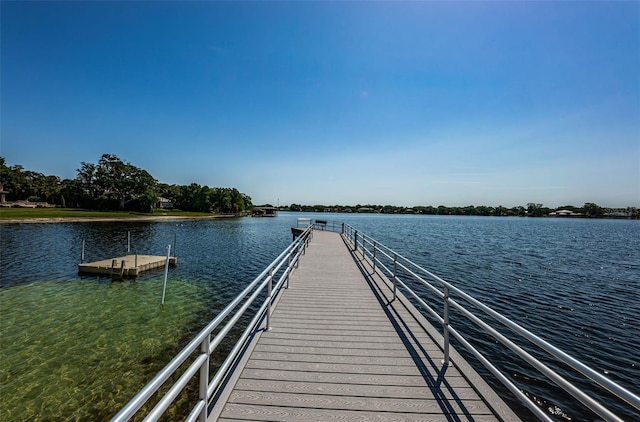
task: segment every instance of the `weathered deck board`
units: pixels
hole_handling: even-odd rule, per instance
[[[359,397],[382,397],[393,398],[424,399],[424,395],[423,386],[407,386],[352,384],[332,384],[317,382],[304,382],[264,380],[244,379],[235,384],[237,389],[247,391],[276,391],[290,393],[310,394],[333,395],[339,395]],[[461,387],[455,392],[460,393],[458,397],[464,400],[477,400],[477,396],[471,387]],[[445,395],[448,399],[453,397],[450,392],[445,390]]]
[[[245,379],[283,381],[306,382],[321,382],[335,385],[350,384],[385,386],[418,386],[424,389],[427,386],[431,386],[436,385],[434,380],[425,380],[425,377],[419,374],[411,375],[395,375],[340,373],[329,373],[294,371],[264,370],[247,368],[243,373]],[[463,377],[454,377],[452,378],[447,378],[447,384],[453,387],[468,387],[469,383]]]
[[[219,419],[226,422],[245,421],[276,421],[289,422],[312,421],[353,421],[384,422],[440,422],[452,420],[452,415],[443,413],[429,414],[398,412],[387,412],[342,410],[326,408],[319,408],[315,409],[288,407],[245,405],[229,403],[226,410],[229,418]],[[472,420],[479,422],[495,421],[496,417],[492,415],[464,415],[459,419]]]
[[[319,409],[370,411],[427,414],[455,414],[467,412],[476,415],[492,415],[492,413],[481,400],[466,400],[463,405],[464,411],[457,401],[417,398],[390,398],[385,395],[380,397],[347,396],[330,394],[310,394],[256,391],[241,390],[236,388],[229,399],[231,403],[261,406],[291,407]]]
[[[470,383],[468,376],[457,369],[468,365],[454,360],[452,365],[443,369],[441,362],[443,354],[437,343],[423,327],[424,321],[419,321],[398,301],[392,302],[383,282],[375,285],[374,277],[365,277],[366,270],[352,255],[338,234],[316,231],[307,251],[291,280],[289,289],[283,293],[272,314],[271,330],[262,333],[236,379],[230,382],[211,415],[210,420],[299,421],[323,420],[414,421],[475,420],[479,421],[518,420],[501,401],[495,406],[495,392],[490,399],[482,398]],[[496,410],[505,411],[502,417],[496,416]]]

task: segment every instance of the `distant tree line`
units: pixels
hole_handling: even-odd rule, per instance
[[[460,207],[451,207],[442,205],[436,206],[425,206],[403,207],[389,205],[357,204],[353,206],[337,205],[303,205],[293,203],[287,207],[279,207],[282,209],[300,212],[374,213],[397,214],[453,215],[468,216],[496,216],[545,217],[559,210],[569,211],[571,216],[593,218],[603,218],[614,217],[639,219],[640,215],[638,208],[631,207],[611,209],[602,207],[594,203],[586,203],[581,207],[566,205],[555,208],[550,208],[538,203],[529,203],[525,206],[508,207],[500,206],[495,207],[482,205],[477,206],[471,205]]]
[[[124,210],[148,212],[152,211],[160,197],[168,199],[179,210],[241,214],[252,209],[251,197],[233,188],[226,188],[202,186],[196,183],[182,186],[160,183],[145,170],[123,161],[115,155],[103,154],[97,163],[81,162],[76,179],[67,179],[26,170],[20,165],[7,166],[4,158],[0,156],[0,176],[6,195],[6,201],[17,201],[22,200],[46,203],[62,207],[80,208],[104,210]]]

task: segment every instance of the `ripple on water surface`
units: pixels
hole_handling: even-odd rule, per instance
[[[149,278],[142,282],[130,281],[119,283],[94,279],[61,280],[24,284],[0,290],[0,316],[2,340],[0,378],[0,421],[39,420],[106,420],[131,398],[131,391],[136,391],[149,381],[177,350],[169,346],[181,343],[184,327],[192,322],[205,303],[201,285],[180,280],[171,279],[164,307],[159,304],[162,292],[162,278]]]

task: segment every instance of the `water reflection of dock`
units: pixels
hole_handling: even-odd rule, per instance
[[[140,255],[126,255],[126,256],[87,263],[78,264],[78,273],[81,275],[97,275],[122,278],[123,277],[135,277],[141,273],[160,268],[164,268],[167,258],[166,256]],[[177,257],[169,257],[169,265],[174,267],[177,263]]]

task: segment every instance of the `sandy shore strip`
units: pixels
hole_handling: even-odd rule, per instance
[[[210,216],[143,216],[121,217],[70,217],[48,218],[34,218],[12,219],[0,219],[0,224],[42,223],[64,223],[87,222],[151,222],[205,219],[237,218],[236,216],[226,215],[212,215]]]

